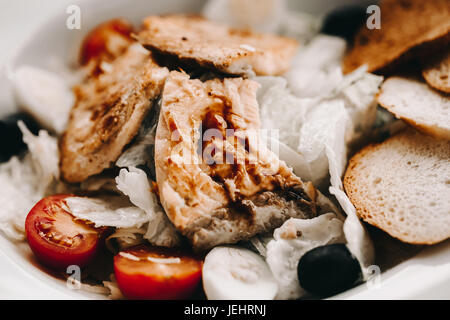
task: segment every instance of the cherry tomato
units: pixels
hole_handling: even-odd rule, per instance
[[[89,263],[95,256],[100,246],[100,240],[106,233],[107,228],[95,228],[80,220],[75,220],[74,216],[68,211],[64,199],[73,195],[56,195],[47,197],[41,200],[32,208],[27,217],[25,223],[26,236],[31,249],[39,261],[43,264],[54,269],[64,269],[71,265],[76,265],[82,267]]]
[[[153,247],[141,245],[122,251],[114,257],[114,269],[118,285],[124,295],[130,299],[153,299],[164,300],[185,299],[190,297],[197,287],[201,280],[202,260],[191,254],[184,253],[178,249],[174,249],[158,247]]]
[[[126,20],[117,18],[104,22],[93,29],[85,38],[82,44],[80,54],[80,63],[83,65],[87,64],[91,59],[97,59],[106,56],[113,58],[120,54],[127,46],[132,41],[131,36],[133,29],[132,25]]]

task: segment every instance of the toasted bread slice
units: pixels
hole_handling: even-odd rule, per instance
[[[450,96],[446,94],[442,94],[432,89],[425,83],[419,80],[412,78],[394,77],[388,78],[382,85],[377,98],[378,103],[396,116],[428,134],[450,140]]]
[[[370,145],[359,152],[350,160],[344,179],[344,187],[359,216],[367,222],[383,230],[392,236],[404,242],[416,244],[433,244],[444,240],[450,237],[450,141],[434,138],[423,134],[411,128],[408,128],[380,144]]]
[[[193,65],[228,74],[241,75],[251,74],[252,70],[258,75],[280,75],[289,69],[291,59],[299,46],[296,40],[269,34],[262,34],[232,29],[209,21],[199,16],[177,15],[153,16],[145,18],[143,26],[144,30],[138,34],[137,38],[147,49],[175,57],[184,64]]]
[[[126,52],[111,64],[109,72],[104,73],[97,77],[90,78],[74,89],[76,96],[76,102],[71,112],[68,125],[60,143],[60,167],[63,179],[68,182],[80,182],[93,175],[101,172],[110,166],[119,156],[126,145],[131,141],[138,131],[142,121],[152,105],[152,101],[159,97],[163,87],[165,79],[169,73],[168,69],[160,67],[153,61],[150,53],[137,43],[128,48]]]
[[[380,5],[381,13],[381,29],[369,29],[365,24],[360,30],[355,39],[354,45],[344,59],[343,68],[344,73],[349,73],[362,65],[367,64],[369,72],[383,72],[390,71],[397,64],[405,61],[417,55],[421,56],[429,54],[446,46],[450,40],[450,0],[383,0]]]
[[[422,71],[422,75],[430,86],[436,89],[446,93],[450,93],[450,47],[440,54],[428,64],[424,68]]]
[[[191,240],[194,249],[206,249],[222,243],[233,243],[280,226],[288,217],[309,218],[315,216],[317,211],[316,204],[317,192],[311,183],[304,183],[273,153],[255,139],[259,125],[258,107],[256,98],[257,82],[236,78],[215,79],[204,82],[189,79],[186,74],[172,71],[165,84],[159,121],[156,133],[155,146],[155,161],[157,182],[161,202],[169,218],[180,231]],[[203,133],[203,140],[198,138]],[[208,138],[210,134],[215,138]]]

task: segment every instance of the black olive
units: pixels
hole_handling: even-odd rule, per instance
[[[319,296],[326,297],[342,292],[354,286],[362,280],[362,273],[360,265],[358,261],[351,253],[348,249],[345,244],[332,244],[314,248],[303,255],[299,261],[297,270],[299,282],[302,288],[311,293]]]
[[[356,33],[365,22],[366,18],[367,20],[366,8],[358,6],[345,6],[337,9],[328,14],[325,19],[322,27],[321,32],[329,35],[338,36],[346,39],[347,41],[352,42]]]
[[[22,134],[17,124],[18,120],[22,120],[28,128],[33,134],[37,134],[39,127],[34,119],[30,116],[24,113],[14,113],[0,120],[0,162],[4,162],[9,160],[11,156],[19,154],[26,149],[26,145],[22,139]]]

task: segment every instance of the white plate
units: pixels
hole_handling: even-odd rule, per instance
[[[146,0],[72,1],[65,1],[52,7],[49,0],[42,6],[48,10],[58,8],[53,15],[38,26],[28,23],[17,29],[15,34],[26,33],[28,38],[18,50],[10,64],[13,68],[23,64],[28,64],[45,68],[51,63],[51,57],[62,58],[64,63],[70,64],[74,63],[82,37],[92,27],[102,21],[119,16],[125,17],[137,24],[145,15],[175,12],[197,12],[205,1],[199,0],[172,0],[150,1]],[[450,299],[450,240],[424,250],[416,256],[383,273],[378,283],[375,279],[370,285],[365,284],[334,297],[340,299]],[[65,282],[41,267],[35,260],[26,243],[12,243],[0,233],[0,299],[79,299],[102,298],[102,296],[87,293],[83,291],[69,289]],[[348,0],[334,1],[324,0],[308,1],[292,1],[293,7],[316,13],[324,13],[340,5],[365,2],[369,1]],[[82,25],[80,30],[68,30],[65,25],[66,18],[65,5],[78,3],[81,9]],[[5,107],[11,100],[5,76],[0,74],[0,101]],[[14,18],[9,18],[10,23],[7,32],[15,29]],[[16,2],[18,8],[26,4],[27,0],[20,0]],[[39,16],[40,12],[32,12],[30,8],[28,17]],[[9,44],[15,43],[11,31],[9,35]],[[28,0],[31,8],[39,8],[32,4],[33,0]],[[6,112],[9,108],[3,108],[0,113]],[[0,56],[0,61],[5,59],[5,56]],[[32,25],[35,32],[30,32]]]

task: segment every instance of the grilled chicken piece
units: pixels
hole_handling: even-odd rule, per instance
[[[137,36],[138,40],[148,49],[163,55],[168,55],[174,57],[184,64],[198,66],[208,69],[228,74],[245,75],[252,74],[253,70],[257,75],[279,75],[288,70],[291,60],[297,49],[298,45],[296,40],[275,35],[254,33],[247,30],[237,30],[211,22],[199,16],[179,15],[169,15],[167,16],[151,16],[144,19],[143,30]]]
[[[60,167],[63,179],[70,183],[80,182],[91,176],[101,172],[117,160],[123,149],[133,138],[137,133],[142,121],[152,106],[154,100],[159,97],[169,70],[157,65],[152,58],[150,53],[137,43],[128,48],[126,52],[111,63],[109,70],[96,77],[90,78],[73,89],[76,95],[76,103],[72,110],[67,128],[60,143]]]
[[[198,80],[192,80],[184,73],[172,71],[167,79],[162,97],[162,105],[156,134],[155,155],[156,174],[161,202],[169,218],[180,231],[190,239],[194,248],[198,250],[207,249],[222,243],[233,243],[280,226],[288,217],[309,218],[316,216],[316,200],[317,192],[311,183],[304,183],[273,153],[257,140],[257,131],[260,126],[256,93],[258,85],[255,81],[238,78],[215,79],[202,82]]]

